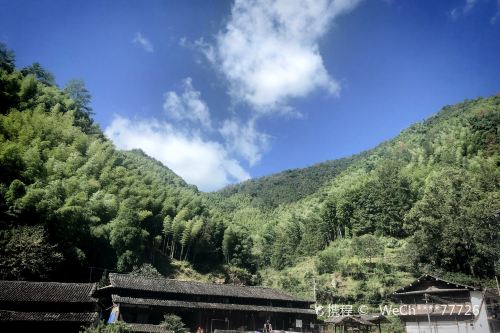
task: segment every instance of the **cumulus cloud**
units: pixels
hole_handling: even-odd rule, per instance
[[[168,114],[168,116],[175,120],[186,120],[192,122],[198,122],[207,129],[211,129],[211,123],[209,109],[205,102],[201,99],[201,93],[193,88],[192,79],[189,77],[183,80],[183,91],[180,95],[173,91],[170,91],[164,94],[163,110]]]
[[[269,136],[265,134],[258,132],[255,127],[255,122],[252,120],[245,124],[242,124],[235,120],[225,120],[220,129],[220,134],[224,137],[226,144],[226,148],[230,151],[246,159],[250,165],[254,165],[262,158],[262,152],[268,148]]]
[[[141,32],[136,32],[132,41],[132,43],[136,44],[142,47],[145,51],[150,53],[154,52],[154,48],[152,43],[151,43],[149,39],[144,36],[143,36]]]
[[[207,57],[226,77],[230,85],[230,92],[236,100],[246,102],[259,111],[273,110],[282,105],[290,98],[305,96],[320,87],[332,94],[338,94],[340,89],[338,82],[330,76],[325,67],[318,46],[319,40],[328,30],[334,18],[355,8],[361,0],[244,0],[236,0],[232,8],[231,16],[224,30],[219,33],[214,46],[208,45],[203,41],[197,41]]]
[[[237,160],[231,158],[224,146],[216,142],[204,139],[198,135],[194,135],[182,132],[170,124],[153,120],[132,120],[116,115],[112,122],[105,130],[105,135],[113,141],[118,148],[127,150],[134,149],[141,149],[147,154],[154,157],[170,168],[189,183],[197,185],[202,191],[211,191],[222,187],[232,182],[245,180],[251,177]]]

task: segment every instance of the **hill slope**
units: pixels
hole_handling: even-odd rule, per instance
[[[454,279],[462,279],[474,284],[493,277],[498,268],[499,238],[499,223],[493,214],[500,206],[500,95],[481,98],[446,107],[425,121],[411,126],[395,138],[350,159],[334,172],[320,177],[321,182],[302,191],[301,184],[313,183],[325,170],[322,165],[293,171],[293,177],[284,172],[224,189],[212,196],[213,204],[226,216],[232,217],[232,222],[250,228],[255,242],[254,252],[265,278],[264,283],[302,293],[312,293],[305,277],[320,274],[323,278],[323,284],[319,284],[320,295],[327,297],[339,297],[348,301],[376,301],[388,291],[424,271],[436,271],[442,275],[452,274]]]
[[[19,279],[48,277],[52,279],[87,279],[90,266],[122,271],[129,271],[146,263],[152,263],[160,270],[167,272],[170,259],[196,260],[206,255],[222,262],[221,242],[225,227],[218,221],[211,218],[208,210],[196,188],[188,185],[172,171],[140,151],[118,151],[103,135],[90,116],[88,106],[72,98],[68,89],[61,90],[52,82],[46,82],[27,70],[17,71],[11,63],[1,63],[0,76],[0,277]]]
[[[478,137],[472,138],[477,145],[483,139],[483,149],[485,140],[490,140],[489,145],[486,149],[489,153],[499,148],[495,145],[496,133],[495,122],[499,121],[496,114],[485,115],[484,119],[478,116],[471,117],[469,106],[479,101],[478,105],[484,104],[483,98],[454,106],[444,107],[441,111],[423,122],[412,125],[395,138],[374,148],[349,157],[318,163],[312,166],[304,168],[287,170],[277,173],[225,187],[217,192],[222,198],[229,198],[233,196],[247,196],[252,198],[252,205],[262,208],[275,208],[281,204],[293,203],[319,191],[330,183],[343,171],[358,162],[363,163],[378,156],[386,147],[393,146],[394,142],[399,141],[401,145],[401,152],[405,150],[404,144],[419,144],[418,149],[423,149],[428,154],[432,154],[430,145],[442,128],[442,122],[458,121],[459,117],[464,117],[463,121],[469,121],[475,130],[479,130]],[[482,126],[491,128],[478,128]],[[487,108],[482,111],[487,113]],[[480,136],[490,136],[488,138]]]
[[[281,204],[285,204],[295,202],[317,192],[322,187],[333,180],[336,176],[347,168],[356,161],[361,159],[369,153],[364,151],[363,153],[349,157],[319,163],[307,168],[299,169],[292,169],[260,178],[248,180],[238,184],[228,186],[218,191],[218,194],[225,198],[237,195],[248,196],[252,198],[252,205],[264,209],[275,208]]]
[[[490,280],[498,272],[500,247],[498,221],[494,214],[500,204],[500,96],[481,98],[446,107],[428,120],[410,127],[395,138],[361,154],[303,169],[293,170],[232,186],[215,193],[200,193],[167,168],[139,151],[124,152],[116,149],[93,122],[88,107],[69,86],[59,90],[39,66],[34,74],[29,68],[18,71],[0,47],[0,278],[86,280],[91,266],[126,272],[137,270],[149,274],[176,274],[209,279],[223,275],[227,281],[270,285],[311,297],[311,278],[317,279],[319,300],[375,303],[420,272],[432,270],[472,284]]]

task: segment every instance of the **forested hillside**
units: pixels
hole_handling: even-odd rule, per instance
[[[235,196],[246,196],[250,197],[252,201],[252,205],[264,209],[275,208],[279,205],[298,201],[316,192],[323,186],[334,179],[339,173],[343,171],[354,162],[359,160],[368,154],[368,152],[364,152],[353,156],[320,163],[308,168],[287,170],[279,173],[253,180],[244,181],[244,182],[226,187],[217,193],[224,198]]]
[[[425,271],[435,273],[473,284],[490,284],[499,267],[500,239],[500,220],[495,215],[500,207],[500,135],[500,95],[481,98],[446,107],[425,121],[411,126],[394,139],[351,159],[330,178],[322,176],[325,182],[306,198],[284,189],[294,189],[314,181],[326,169],[315,166],[300,170],[292,170],[294,177],[289,177],[287,172],[251,181],[225,189],[212,196],[213,204],[226,215],[232,216],[235,224],[250,226],[255,241],[254,252],[266,284],[310,295],[312,278],[317,278],[320,299],[332,301],[375,303],[391,290]]]
[[[190,186],[166,167],[139,151],[119,152],[93,122],[89,94],[82,81],[72,80],[62,89],[56,86],[53,76],[37,64],[17,71],[14,66],[14,55],[1,44],[0,57],[0,276],[4,278],[25,279],[38,279],[42,278],[84,280],[89,278],[89,266],[124,271],[140,268],[145,263],[151,263],[164,273],[169,273],[169,260],[203,261],[204,256],[210,256],[214,265],[223,262],[222,243],[225,227],[222,222],[211,217],[202,197],[194,186]]]
[[[38,64],[16,70],[13,55],[4,45],[0,45],[0,278],[17,279],[88,280],[90,268],[100,273],[104,269],[123,272],[136,271],[209,280],[224,278],[226,282],[260,283],[285,289],[301,295],[312,296],[312,280],[316,281],[319,301],[377,303],[388,293],[424,271],[431,271],[470,283],[489,284],[499,269],[500,223],[495,214],[500,208],[500,95],[472,100],[446,107],[424,122],[413,125],[392,140],[357,155],[234,185],[214,193],[200,193],[163,165],[139,151],[124,152],[116,149],[92,120],[91,97],[81,80],[72,80],[60,88],[51,74]]]

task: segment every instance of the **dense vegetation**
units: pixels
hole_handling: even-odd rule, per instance
[[[252,226],[255,243],[254,250],[265,283],[309,295],[312,277],[318,281],[318,297],[325,301],[353,302],[360,301],[375,303],[391,290],[426,270],[472,284],[488,284],[498,271],[500,247],[500,220],[495,215],[500,207],[500,136],[500,95],[485,99],[481,98],[446,107],[426,121],[413,125],[394,139],[351,159],[349,164],[313,193],[302,198],[282,191],[279,205],[262,205],[259,199],[268,202],[267,196],[273,191],[276,183],[282,188],[294,188],[298,182],[280,174],[226,189],[212,196],[213,204],[237,223]],[[294,172],[301,184],[318,179],[316,166]]]
[[[413,125],[394,139],[355,156],[318,164],[309,168],[293,170],[232,186],[215,193],[200,193],[160,163],[138,151],[118,151],[92,120],[91,98],[82,80],[72,80],[62,89],[56,86],[54,77],[37,64],[21,69],[15,69],[14,55],[2,45],[0,51],[0,277],[20,279],[87,279],[90,266],[126,272],[133,270],[142,274],[166,274],[206,280],[223,278],[227,282],[261,283],[282,288],[306,296],[312,296],[312,281],[316,282],[318,299],[323,302],[376,303],[388,293],[424,271],[430,271],[469,283],[489,283],[499,269],[500,223],[495,213],[500,207],[500,95],[481,98],[446,107],[426,121]]]
[[[146,263],[153,263],[160,271],[167,273],[170,260],[178,259],[196,263],[210,257],[213,264],[223,263],[222,244],[226,227],[221,219],[213,219],[202,197],[195,187],[188,185],[170,170],[139,151],[117,151],[93,122],[89,105],[90,95],[81,80],[72,80],[62,89],[58,88],[52,75],[37,64],[19,70],[15,70],[13,54],[2,45],[0,51],[0,247],[0,274],[1,278],[32,279],[47,277],[54,279],[84,279],[89,276],[89,267],[99,267],[121,271],[129,271]],[[236,255],[226,250],[227,255]]]
[[[251,204],[262,209],[275,208],[280,205],[297,201],[317,192],[323,186],[334,179],[338,174],[346,169],[349,165],[367,155],[368,151],[353,156],[325,162],[319,163],[311,167],[303,169],[293,169],[254,180],[250,180],[223,188],[218,193],[221,197],[225,198],[237,196],[246,196],[251,198]]]

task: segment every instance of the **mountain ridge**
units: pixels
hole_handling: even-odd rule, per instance
[[[220,196],[224,198],[240,194],[247,195],[253,198],[264,195],[265,197],[269,191],[269,187],[276,187],[280,190],[274,191],[275,199],[271,199],[262,201],[254,200],[257,206],[268,208],[275,208],[280,204],[284,204],[294,202],[304,198],[318,190],[332,181],[338,174],[357,162],[367,157],[377,151],[384,148],[384,145],[390,145],[393,141],[397,140],[406,134],[417,130],[422,127],[431,126],[435,122],[449,118],[458,112],[452,105],[447,105],[423,120],[413,123],[406,127],[393,137],[377,144],[372,148],[340,158],[317,162],[312,165],[301,168],[296,168],[288,169],[267,175],[237,183],[228,185],[216,191],[209,192]],[[493,97],[499,94],[488,97],[479,97],[472,99],[466,99],[454,105],[462,105],[468,102],[474,102]],[[306,181],[311,178],[312,184]],[[287,182],[292,183],[287,186]],[[295,195],[290,194],[295,191]]]
[[[87,100],[78,102],[74,87],[59,88],[36,72],[15,69],[11,62],[0,66],[0,277],[6,279],[44,279],[72,281],[90,278],[96,282],[108,270],[149,275],[157,274],[201,280],[271,286],[307,297],[311,296],[310,279],[317,279],[318,300],[329,302],[376,304],[391,291],[425,271],[437,271],[451,279],[471,282],[491,279],[499,269],[500,237],[494,212],[500,201],[500,95],[469,100],[447,107],[425,120],[412,125],[393,138],[356,155],[270,175],[210,193],[200,192],[168,168],[139,150],[119,151],[93,122]],[[86,89],[80,83],[76,89]]]

